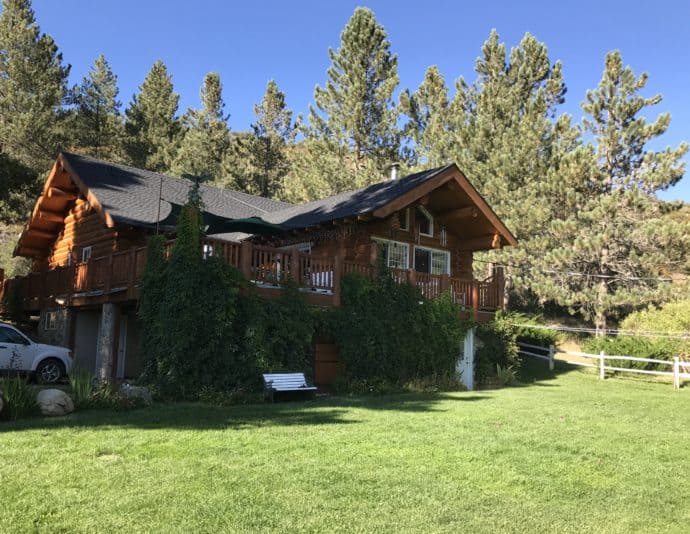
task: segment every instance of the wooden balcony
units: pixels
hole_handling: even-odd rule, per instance
[[[86,306],[109,302],[136,301],[139,295],[139,285],[146,263],[146,248],[142,247],[114,253],[103,257],[93,258],[87,263],[81,263],[1,281],[0,295],[14,293],[17,303],[28,313],[58,306]],[[254,284],[264,297],[273,298],[281,294],[280,282],[290,278],[296,280],[310,303],[323,306],[340,306],[340,282],[344,274],[355,273],[370,277],[376,276],[376,266],[345,261],[337,257],[321,257],[291,249],[257,246],[249,242],[235,243],[204,239],[202,255],[217,256],[238,269]],[[411,270],[392,269],[392,275],[396,281],[417,286],[425,298],[433,300],[448,290],[456,303],[474,312],[479,320],[490,319],[502,303],[502,280],[491,278],[482,281],[421,273]],[[166,245],[169,251],[173,241]]]

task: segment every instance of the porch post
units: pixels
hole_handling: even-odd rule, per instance
[[[103,303],[100,321],[99,335],[97,341],[96,364],[96,375],[99,381],[104,382],[110,382],[113,376],[113,367],[115,360],[117,326],[119,319],[119,309],[117,305],[113,303]]]
[[[456,371],[459,376],[460,381],[465,385],[468,390],[474,390],[474,366],[475,344],[475,336],[476,328],[471,328],[466,333],[462,349],[462,353],[456,363]]]
[[[251,280],[252,251],[252,243],[249,241],[242,241],[240,251],[240,270],[246,279],[247,280]]]

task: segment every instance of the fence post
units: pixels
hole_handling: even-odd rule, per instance
[[[602,350],[600,353],[600,358],[599,375],[600,379],[605,379],[605,367],[604,369],[605,363],[605,352]]]
[[[252,260],[252,243],[246,240],[241,242],[240,259],[240,270],[244,276],[247,281],[251,280]]]
[[[553,344],[552,343],[549,347],[549,355],[548,353],[549,361],[549,370],[553,371],[555,366],[554,359],[555,352],[555,348]]]
[[[679,357],[675,356],[674,358],[673,356],[673,378],[674,388],[676,389],[680,389],[680,366]]]

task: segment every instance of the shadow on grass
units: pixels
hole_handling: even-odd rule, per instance
[[[482,400],[486,396],[467,393],[413,393],[379,396],[329,397],[306,402],[281,402],[270,404],[255,404],[217,407],[195,403],[184,403],[156,404],[152,407],[120,412],[104,410],[90,410],[78,411],[66,417],[46,418],[39,417],[0,423],[0,434],[11,431],[46,430],[69,428],[75,430],[111,427],[146,429],[214,430],[237,429],[268,426],[347,425],[359,423],[358,414],[351,409],[400,411],[404,413],[444,411],[436,406],[444,401],[472,402]]]
[[[548,362],[527,356],[523,356],[519,374],[520,386],[525,387],[531,386],[548,387],[560,387],[560,384],[548,383],[555,380],[560,376],[581,369],[576,366],[567,364],[560,361],[555,361],[555,366],[554,370],[549,370]]]

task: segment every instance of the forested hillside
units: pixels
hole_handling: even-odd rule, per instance
[[[494,30],[481,46],[473,73],[443,73],[433,64],[422,74],[418,88],[400,88],[397,56],[384,28],[369,9],[358,7],[343,29],[337,49],[325,50],[332,62],[315,89],[312,106],[299,115],[290,108],[288,96],[268,71],[265,94],[256,96],[255,118],[250,131],[233,130],[224,98],[221,74],[210,71],[200,83],[199,107],[181,111],[172,73],[161,60],[153,64],[130,102],[121,102],[117,78],[104,55],[98,55],[85,79],[70,87],[68,80],[70,67],[53,38],[41,31],[29,0],[3,0],[0,20],[0,267],[13,275],[23,264],[10,259],[13,242],[58,151],[67,150],[287,201],[300,203],[383,180],[391,163],[399,160],[407,171],[455,161],[519,239],[521,245],[477,258],[478,262],[503,263],[514,300],[555,303],[602,328],[625,312],[674,299],[687,290],[690,219],[686,205],[661,201],[656,194],[682,180],[687,143],[655,152],[649,144],[666,132],[672,116],[654,110],[663,99],[645,73],[633,73],[617,50],[603,57],[601,82],[584,95],[568,95],[561,62],[549,56],[547,45],[528,33],[510,49]],[[580,123],[560,110],[565,98],[581,99],[584,118]]]

